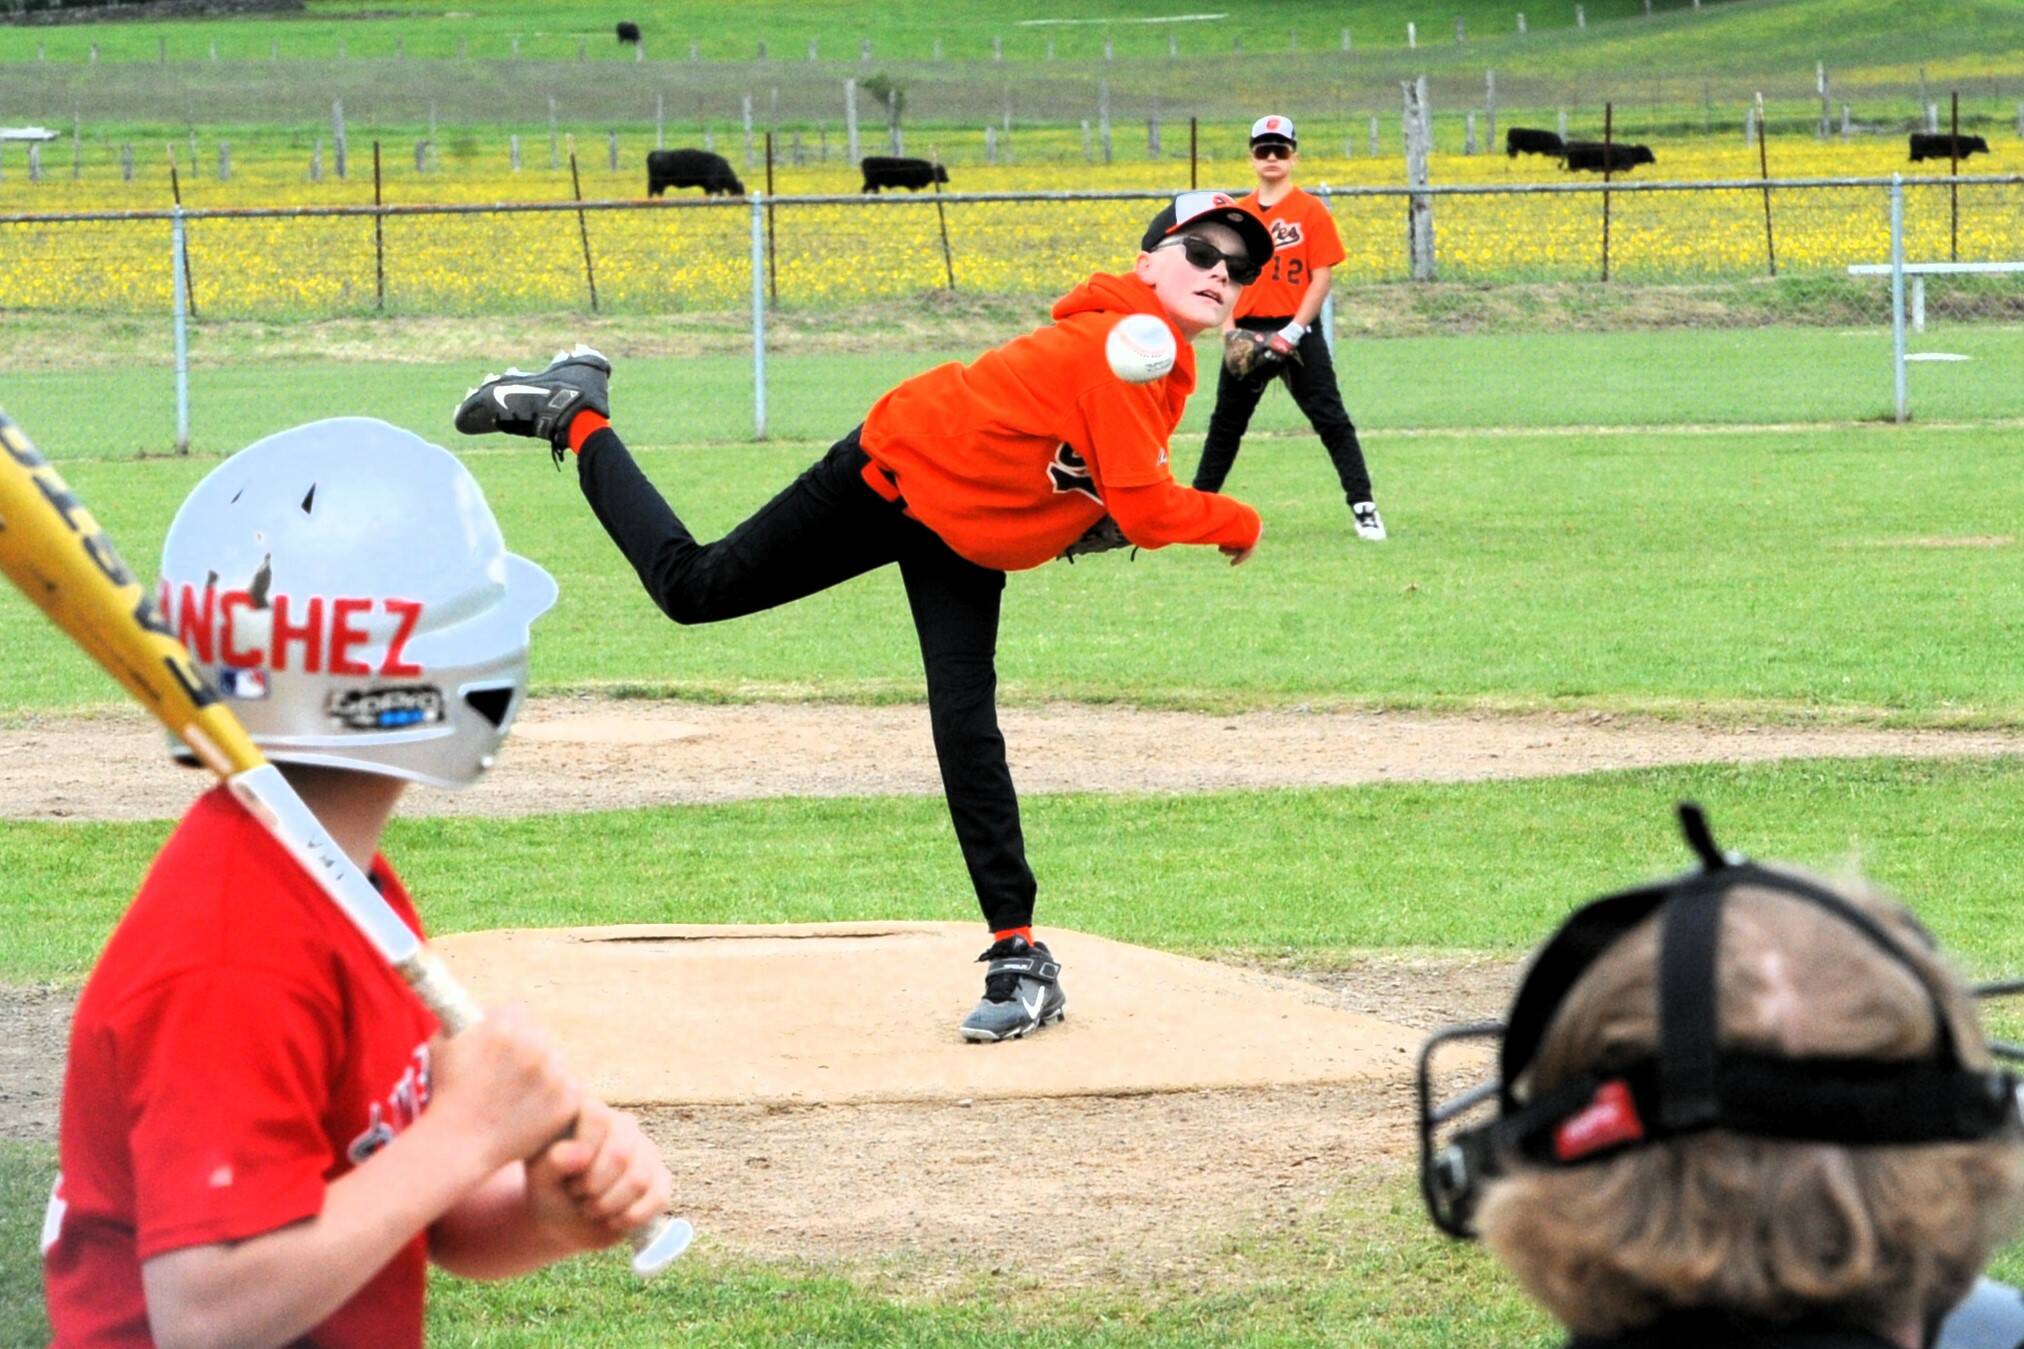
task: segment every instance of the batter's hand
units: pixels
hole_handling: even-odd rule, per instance
[[[535,1219],[573,1245],[591,1249],[614,1242],[667,1207],[673,1180],[659,1154],[634,1117],[595,1100],[586,1100],[572,1137],[555,1142],[527,1167],[528,1202]]]
[[[469,1137],[493,1170],[538,1153],[567,1129],[585,1100],[578,1084],[566,1070],[558,1050],[516,1007],[493,1009],[468,1030],[453,1038],[437,1038],[432,1047],[430,1118],[449,1120],[462,1136]]]

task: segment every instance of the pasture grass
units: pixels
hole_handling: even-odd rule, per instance
[[[1910,898],[1943,942],[1971,968],[1992,971],[2024,969],[2024,935],[2007,918],[2024,884],[2011,833],[2024,799],[2024,757],[1962,761],[1850,760],[1675,767],[1494,783],[1401,785],[1166,796],[1033,795],[1023,803],[1029,851],[1042,884],[1042,923],[1189,953],[1273,954],[1315,966],[1364,950],[1521,951],[1588,896],[1687,865],[1669,812],[1677,799],[1701,799],[1728,846],[1830,870],[1852,863]],[[974,919],[977,910],[938,797],[801,799],[509,819],[441,818],[396,821],[385,847],[417,894],[432,931],[618,924]],[[166,834],[168,823],[50,824],[0,821],[0,905],[10,916],[10,941],[0,955],[0,982],[77,981],[86,971]],[[597,885],[566,859],[596,856]]]
[[[1095,22],[1059,23],[1061,10],[1030,0],[874,7],[838,0],[788,0],[757,15],[727,6],[694,6],[666,16],[642,14],[650,71],[670,66],[691,78],[726,66],[747,68],[754,82],[792,80],[812,69],[867,77],[890,66],[915,83],[976,82],[979,68],[990,70],[992,37],[1003,39],[1005,66],[1029,78],[1088,69],[1111,41],[1117,60],[1106,73],[1123,95],[1163,89],[1169,99],[1186,87],[1241,88],[1265,105],[1285,88],[1393,87],[1390,81],[1419,74],[1480,82],[1486,64],[1506,77],[1509,101],[1526,81],[1551,82],[1560,98],[1599,103],[1613,88],[1620,106],[1698,126],[1706,119],[1700,76],[1717,77],[1724,88],[1781,90],[1796,117],[1810,93],[1813,62],[1823,59],[1859,97],[1885,83],[1909,86],[1922,65],[1938,80],[1973,78],[2012,69],[2024,43],[2024,18],[2005,0],[1973,0],[1941,14],[1908,9],[1889,0],[1790,0],[1746,5],[1712,0],[1697,12],[1682,0],[1665,0],[1647,17],[1640,0],[1589,0],[1587,31],[1576,30],[1572,5],[1535,7],[1520,37],[1509,0],[1457,0],[1435,14],[1398,0],[1278,7],[1268,22],[1234,12],[1207,22],[1140,22],[1192,12],[1167,0],[1119,0]],[[0,28],[0,61],[31,77],[55,66],[85,66],[96,43],[102,69],[157,63],[164,43],[177,82],[201,81],[214,44],[222,63],[266,66],[277,50],[295,85],[368,61],[399,81],[398,50],[421,72],[464,49],[474,66],[519,57],[518,71],[575,69],[579,47],[614,79],[633,75],[633,51],[615,42],[610,9],[582,0],[526,4],[479,0],[447,13],[390,13],[361,2],[313,4],[304,15]],[[1170,34],[1181,45],[1182,75],[1167,55]],[[869,38],[875,60],[858,62],[858,43]],[[1342,30],[1353,34],[1353,59],[1341,56]],[[1407,22],[1419,24],[1418,48],[1407,49]],[[1454,41],[1456,18],[1466,21],[1468,42]],[[820,65],[805,61],[809,42],[819,43]],[[1060,66],[1043,59],[1051,40]],[[762,40],[772,61],[754,61]],[[701,66],[686,62],[693,40]],[[938,41],[947,61],[931,62]]]
[[[1581,708],[1719,719],[2013,725],[2024,710],[2024,670],[1994,654],[2017,646],[2024,606],[2017,523],[2024,515],[2018,440],[2003,428],[1397,434],[1398,416],[1364,416],[1363,401],[1418,399],[1425,420],[1493,413],[1477,382],[1499,388],[1512,421],[1565,411],[1555,392],[1484,356],[1485,338],[1447,390],[1432,363],[1373,381],[1362,366],[1396,344],[1359,344],[1346,386],[1366,425],[1373,475],[1394,536],[1381,547],[1356,543],[1327,460],[1311,435],[1258,436],[1246,448],[1226,489],[1261,508],[1268,530],[1256,561],[1238,571],[1204,548],[1108,555],[1020,574],[1008,589],[999,659],[1005,697],[1231,709],[1305,704],[1528,709]],[[917,650],[896,575],[877,573],[781,610],[688,630],[663,620],[564,474],[536,446],[465,441],[509,542],[558,576],[563,600],[535,631],[536,688],[720,699],[767,697],[888,701],[921,697]],[[139,377],[108,372],[88,379],[28,374],[9,381],[7,401],[145,577],[178,503],[215,460],[89,458],[120,443],[90,429],[120,422]],[[791,479],[821,448],[810,444],[657,448],[707,434],[708,361],[624,364],[619,425],[633,430],[645,468],[706,539],[729,528]],[[400,365],[220,370],[208,401],[228,445],[316,414],[373,411],[442,439],[451,403],[476,371]],[[0,713],[117,703],[111,684],[10,590],[0,594]],[[898,364],[884,358],[812,357],[787,365],[809,424],[839,435]],[[1185,478],[1208,399],[1199,397],[1174,457]],[[1740,418],[1753,409],[1717,383],[1701,385],[1716,411]],[[1275,392],[1259,421],[1282,429],[1295,413]]]

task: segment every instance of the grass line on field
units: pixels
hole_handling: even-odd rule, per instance
[[[1728,846],[1831,870],[1853,863],[1907,896],[1964,963],[1999,971],[2024,967],[2024,932],[2007,918],[2021,890],[2011,838],[2024,798],[2024,755],[1972,760],[1863,759],[1691,765],[1511,781],[1216,792],[1184,795],[1078,794],[1029,796],[1022,809],[1046,924],[1182,952],[1327,952],[1426,947],[1510,953],[1526,947],[1586,896],[1688,864],[1671,817],[1677,800],[1702,800]],[[435,817],[396,821],[385,848],[415,889],[431,931],[616,924],[975,919],[976,908],[941,800],[928,797],[800,798],[509,819]],[[170,826],[165,822],[81,824],[0,823],[0,895],[11,922],[0,981],[74,981],[87,969]],[[555,858],[597,857],[596,882]]]

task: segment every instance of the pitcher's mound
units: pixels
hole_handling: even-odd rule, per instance
[[[1407,1075],[1421,1033],[1327,1005],[1327,992],[1309,985],[1050,927],[1041,934],[1063,966],[1068,1019],[1019,1042],[978,1045],[962,1042],[955,1027],[981,994],[983,970],[973,960],[985,942],[976,923],[849,923],[812,925],[656,926],[478,932],[445,937],[435,944],[483,1002],[520,1001],[556,1036],[591,1089],[613,1104],[764,1105],[955,1101],[1353,1083]]]

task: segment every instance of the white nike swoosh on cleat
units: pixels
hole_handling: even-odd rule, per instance
[[[1040,1009],[1044,1003],[1045,995],[1044,990],[1037,990],[1033,1000],[1029,1002],[1022,996],[1020,1000],[1029,1018],[1038,1020],[1040,1013]]]
[[[518,384],[500,384],[493,387],[492,393],[501,410],[509,410],[506,398],[506,394],[531,394],[544,397],[551,391],[541,386]]]

